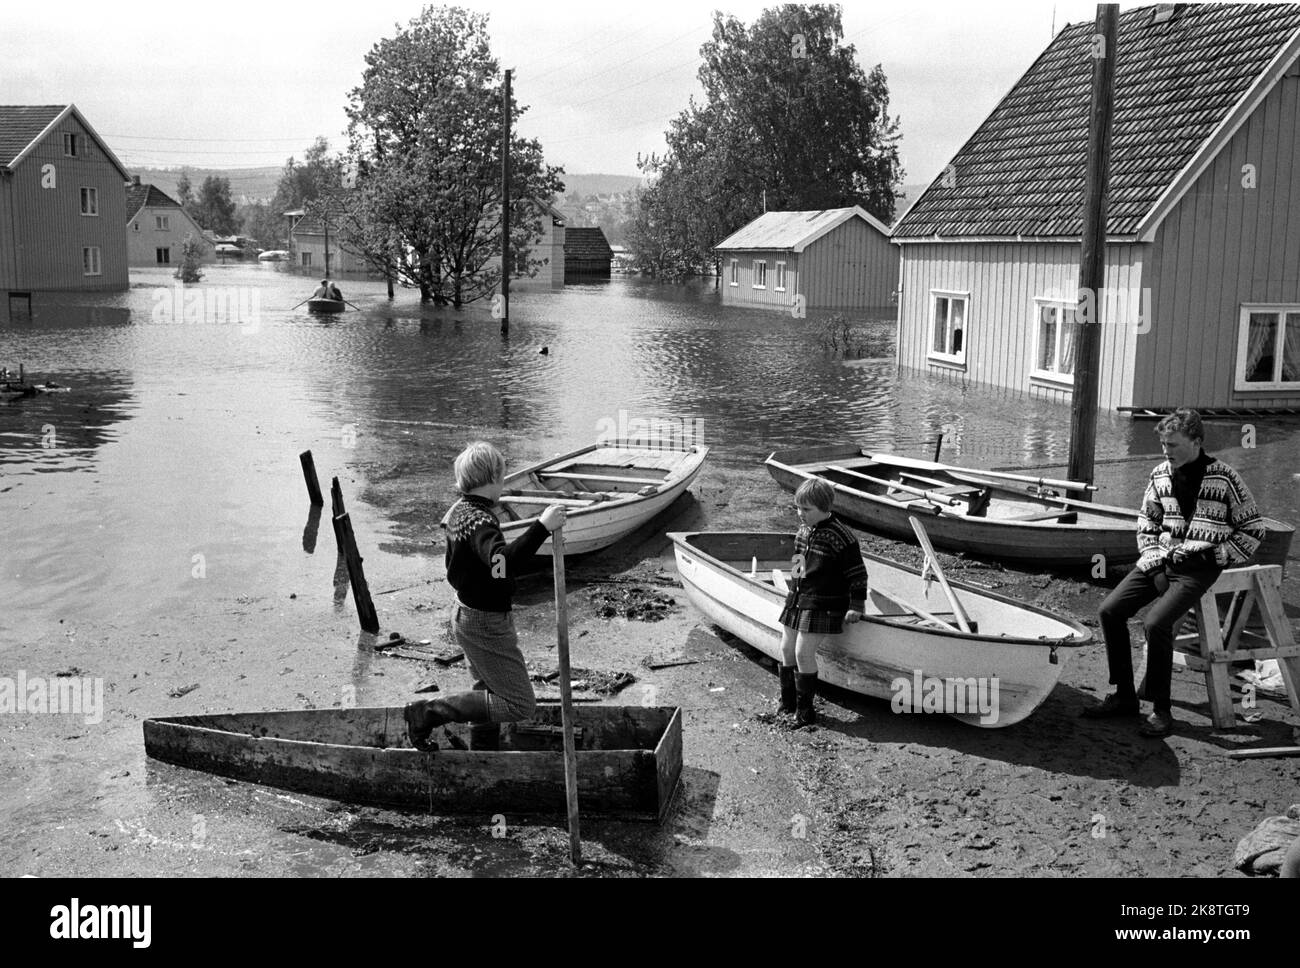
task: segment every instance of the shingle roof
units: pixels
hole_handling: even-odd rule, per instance
[[[565,230],[564,251],[566,259],[587,260],[612,260],[613,254],[600,227],[572,227]]]
[[[814,211],[779,211],[767,212],[729,236],[713,248],[721,250],[785,250],[799,252],[818,238],[857,215],[861,217],[878,230],[887,235],[890,230],[859,207]]]
[[[15,105],[0,105],[0,166],[8,166],[66,109],[67,105],[43,105],[37,106]]]
[[[1300,4],[1187,4],[1165,23],[1153,24],[1153,6],[1122,12],[1118,23],[1113,125],[1108,188],[1108,235],[1130,237],[1269,66],[1300,31]],[[952,160],[948,179],[941,174],[895,227],[893,238],[955,237],[1080,237],[1091,82],[1090,44],[1095,24],[1086,22],[1064,28]]]
[[[155,186],[149,183],[141,184],[127,183],[126,188],[127,203],[126,208],[129,223],[144,207],[180,209],[182,206]]]

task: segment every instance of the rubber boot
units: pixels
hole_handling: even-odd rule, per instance
[[[778,713],[796,713],[796,690],[795,681],[796,667],[781,665],[779,669],[780,685],[780,697],[778,709]]]
[[[413,747],[426,752],[436,750],[436,744],[430,744],[429,739],[434,729],[449,722],[487,723],[491,720],[486,691],[469,691],[450,695],[440,698],[420,700],[407,704],[404,710],[404,717],[407,724],[407,733]]]
[[[816,715],[814,707],[814,696],[819,674],[815,673],[795,673],[795,681],[797,698],[796,719],[798,726],[812,725],[816,723]]]
[[[469,733],[469,750],[474,751],[498,751],[500,747],[500,726],[496,723],[477,723],[470,726]]]

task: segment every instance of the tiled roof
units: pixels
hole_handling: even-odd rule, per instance
[[[564,250],[566,259],[583,260],[612,260],[613,254],[600,227],[570,227],[565,229]]]
[[[780,211],[766,212],[716,245],[714,249],[741,250],[778,250],[801,251],[813,241],[856,215],[862,218],[883,233],[888,234],[889,229],[858,207],[845,208],[814,211]]]
[[[181,205],[152,184],[139,184],[127,183],[126,188],[128,223],[145,207],[180,209]]]
[[[1172,19],[1154,24],[1155,7],[1136,8],[1119,15],[1108,199],[1108,235],[1131,236],[1160,199],[1300,27],[1300,4],[1180,4]],[[894,228],[893,238],[1025,237],[1080,237],[1092,64],[1089,54],[1095,23],[1085,22],[1064,28],[952,160],[947,177],[940,175]]]
[[[66,109],[67,105],[43,105],[39,106],[11,105],[0,105],[0,166],[8,166],[20,154]]]

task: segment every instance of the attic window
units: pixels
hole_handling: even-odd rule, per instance
[[[1156,5],[1153,11],[1150,23],[1152,26],[1159,24],[1164,23],[1172,19],[1180,5],[1176,4],[1165,3]]]
[[[63,151],[65,156],[76,157],[79,153],[79,139],[76,133],[65,132],[63,135]]]

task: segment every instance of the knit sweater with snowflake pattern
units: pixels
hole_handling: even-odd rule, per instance
[[[1167,460],[1152,470],[1139,512],[1137,538],[1139,553],[1138,569],[1145,572],[1161,564],[1165,550],[1183,541],[1204,542],[1214,547],[1205,553],[1220,567],[1241,565],[1252,557],[1266,534],[1266,529],[1251,493],[1239,474],[1224,461],[1208,458],[1196,497],[1193,514],[1189,522],[1181,510],[1175,489],[1173,467]]]
[[[491,501],[481,496],[470,494],[455,503],[441,521],[447,540],[445,558],[448,581],[455,590],[461,603],[470,608],[494,612],[511,612],[516,569],[537,551],[549,535],[547,528],[536,521],[519,537],[507,545]]]

